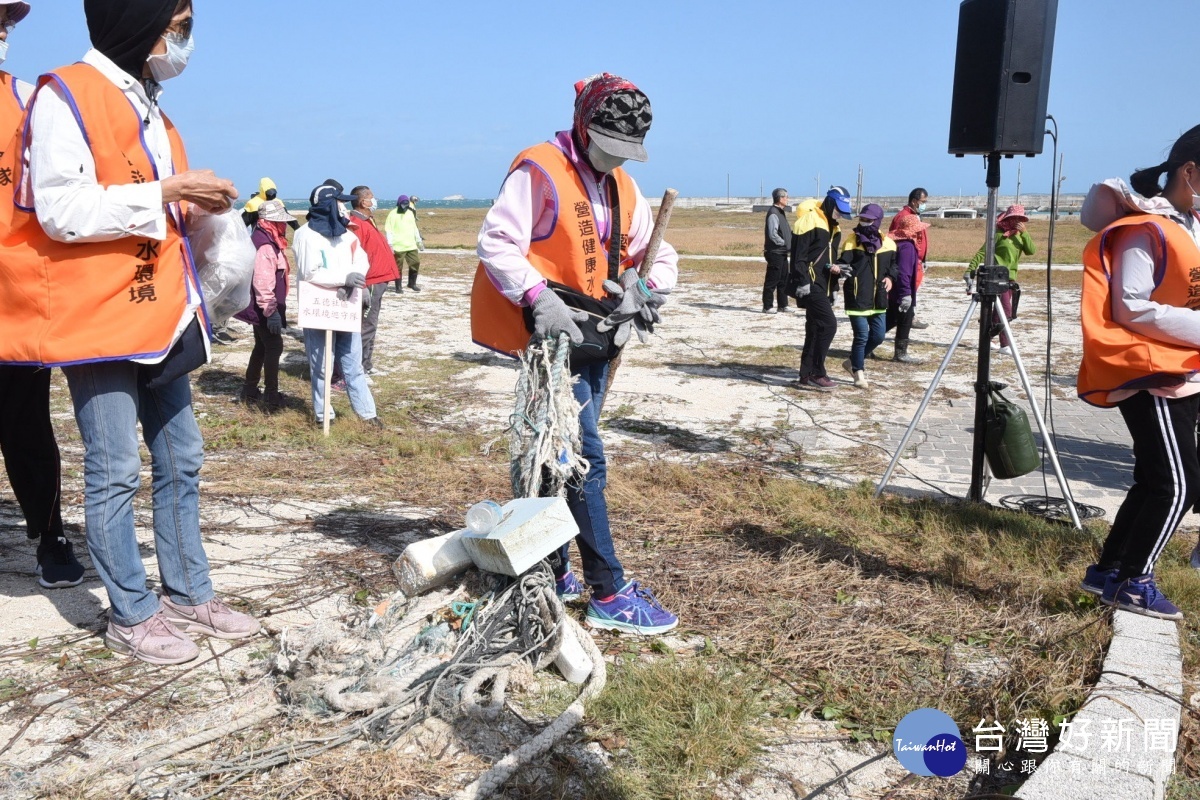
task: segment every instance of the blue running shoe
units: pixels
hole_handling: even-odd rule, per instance
[[[1116,578],[1119,570],[1115,567],[1105,570],[1100,569],[1098,563],[1088,567],[1084,577],[1079,587],[1084,591],[1102,598],[1107,582]]]
[[[1105,595],[1112,594],[1112,603],[1121,609],[1146,616],[1169,620],[1181,620],[1183,615],[1179,608],[1175,605],[1158,590],[1152,574],[1146,574],[1120,582],[1114,579],[1106,586]]]
[[[590,627],[606,629],[645,635],[662,634],[678,626],[677,616],[665,610],[649,589],[643,588],[638,581],[631,581],[608,602],[599,601],[594,594],[589,603],[586,620]]]
[[[580,599],[584,590],[583,586],[572,572],[568,571],[564,576],[556,579],[555,589],[558,598],[564,602],[576,601]]]

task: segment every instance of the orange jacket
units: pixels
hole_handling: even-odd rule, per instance
[[[539,169],[549,178],[555,189],[557,218],[551,233],[545,238],[531,242],[527,257],[532,266],[546,279],[597,299],[607,296],[602,284],[608,277],[608,242],[600,235],[586,189],[575,167],[557,145],[547,142],[522,151],[511,164],[509,175],[526,162]],[[471,318],[472,340],[505,355],[515,355],[528,345],[531,333],[525,322],[523,309],[508,300],[493,284],[480,261],[474,280],[471,299]],[[631,226],[637,195],[632,181],[623,169],[617,168],[611,174],[616,186],[621,213],[621,268],[631,266],[628,251],[628,232]]]
[[[1112,234],[1122,228],[1135,225],[1147,226],[1161,246],[1155,252],[1156,287],[1150,296],[1156,303],[1192,308],[1200,308],[1200,252],[1191,236],[1180,226],[1159,216],[1138,214],[1114,222],[1094,237],[1085,248],[1081,317],[1083,336],[1083,355],[1077,379],[1077,390],[1080,398],[1096,406],[1113,407],[1107,393],[1118,390],[1137,390],[1177,386],[1200,369],[1200,350],[1153,339],[1122,326],[1113,319],[1111,310]]]
[[[0,218],[13,221],[3,235],[0,267],[0,362],[52,366],[161,356],[168,351],[187,304],[187,275],[198,288],[199,282],[184,234],[181,207],[172,207],[165,241],[133,236],[108,242],[64,243],[50,239],[41,228],[31,206],[32,200],[0,191]],[[36,91],[54,81],[71,104],[95,161],[97,182],[104,187],[158,179],[157,170],[142,138],[142,121],[119,89],[92,66],[78,63],[39,77]],[[165,119],[176,174],[188,169],[183,143],[172,123]],[[19,191],[22,184],[18,162],[14,182]],[[19,152],[23,152],[27,129],[21,135]]]

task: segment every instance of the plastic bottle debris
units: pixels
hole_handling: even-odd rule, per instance
[[[499,504],[491,500],[486,500],[475,504],[468,511],[466,515],[466,525],[468,530],[477,535],[485,536],[497,527],[502,520],[503,512]]]

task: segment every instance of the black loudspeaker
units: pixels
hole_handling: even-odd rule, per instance
[[[948,152],[956,155],[998,153],[1008,155],[1042,153],[1058,0],[963,0],[960,9]]]

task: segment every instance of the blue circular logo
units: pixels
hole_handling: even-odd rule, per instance
[[[956,724],[948,715],[935,709],[924,708],[908,713],[897,727],[893,737],[893,751],[900,764],[911,773],[928,777],[951,777],[965,768],[967,757],[966,748]]]

